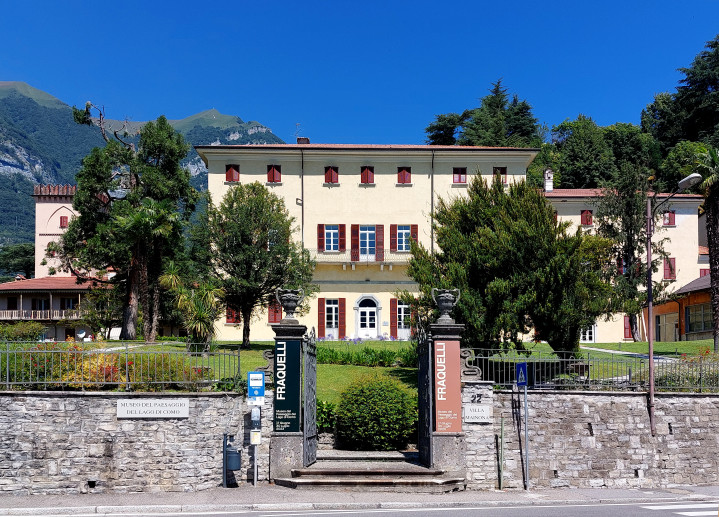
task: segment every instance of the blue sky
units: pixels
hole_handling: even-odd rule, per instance
[[[475,107],[496,79],[533,106],[535,115],[550,127],[583,112],[604,126],[617,122],[639,123],[640,112],[660,91],[673,91],[682,75],[675,69],[686,66],[719,31],[719,3],[715,0],[656,1],[634,0],[593,2],[575,1],[456,2],[400,1],[327,2],[273,1],[195,2],[158,0],[107,2],[9,0],[1,1],[3,50],[0,56],[0,80],[21,80],[79,107],[87,100],[104,105],[109,118],[153,119],[162,114],[174,120],[211,108],[249,120],[258,120],[287,142],[293,142],[298,122],[301,134],[318,143],[424,144],[424,128],[438,114]]]

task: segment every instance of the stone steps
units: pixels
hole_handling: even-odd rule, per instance
[[[318,461],[309,467],[291,470],[291,478],[279,478],[274,480],[277,485],[300,489],[330,489],[417,492],[445,492],[465,489],[465,478],[458,473],[452,473],[439,469],[429,469],[418,464],[416,453],[350,451],[333,451],[318,451]]]

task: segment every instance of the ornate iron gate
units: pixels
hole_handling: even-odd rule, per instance
[[[433,429],[433,359],[431,351],[431,337],[419,328],[417,332],[418,350],[418,438],[419,462],[428,467],[433,467],[432,435]]]
[[[314,328],[303,338],[303,371],[304,375],[303,382],[303,465],[306,467],[314,463],[316,460],[318,441],[318,437],[316,417],[316,410],[317,406],[316,399],[316,374],[317,366],[315,329]]]

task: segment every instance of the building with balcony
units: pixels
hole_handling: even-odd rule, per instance
[[[527,167],[537,153],[535,149],[409,145],[318,145],[307,143],[279,145],[196,146],[209,171],[208,188],[217,204],[232,185],[258,181],[284,200],[297,225],[296,236],[317,262],[314,280],[321,290],[310,303],[310,312],[299,319],[309,327],[315,327],[318,337],[335,338],[351,337],[409,339],[409,308],[398,300],[397,293],[401,291],[417,292],[418,287],[406,274],[410,252],[410,240],[415,239],[431,250],[435,246],[430,219],[438,200],[464,195],[471,178],[479,174],[489,180],[496,174],[505,184],[524,179]],[[275,336],[269,325],[280,320],[281,312],[271,306],[252,323],[252,339],[269,340]],[[218,339],[241,339],[238,315],[229,311],[219,324]]]
[[[45,257],[47,245],[56,240],[63,234],[74,214],[72,210],[72,200],[76,190],[76,186],[64,185],[36,185],[33,194],[36,203],[35,218],[35,278],[29,279],[19,277],[14,281],[0,284],[0,323],[12,323],[20,321],[36,321],[46,326],[45,339],[64,340],[71,338],[80,340],[89,334],[89,329],[75,323],[80,317],[79,308],[81,300],[90,287],[89,282],[78,283],[77,278],[66,272],[58,271],[55,275],[49,276],[50,267],[56,267],[60,264],[51,257]]]

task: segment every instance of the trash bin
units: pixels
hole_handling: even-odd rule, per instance
[[[234,445],[228,445],[226,448],[226,466],[227,470],[241,470],[241,460],[240,453]]]

